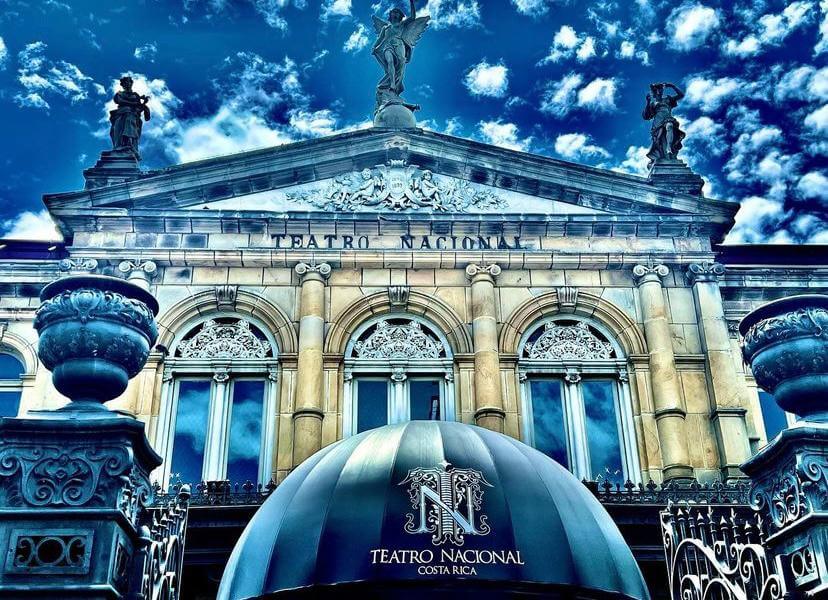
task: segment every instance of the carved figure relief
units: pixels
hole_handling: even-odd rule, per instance
[[[364,208],[378,207],[400,212],[404,211],[429,210],[437,212],[465,212],[471,207],[482,209],[497,209],[505,206],[505,202],[500,196],[464,180],[440,178],[429,170],[425,170],[401,160],[391,160],[387,164],[337,177],[330,185],[307,192],[286,194],[289,200],[308,203],[328,211],[352,211]]]

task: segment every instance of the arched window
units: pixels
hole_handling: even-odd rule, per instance
[[[430,324],[414,316],[402,314],[368,322],[355,333],[346,349],[345,370],[345,407],[343,419],[344,436],[389,424],[413,420],[454,420],[453,361],[451,351],[444,337]]]
[[[8,351],[0,348],[0,417],[16,417],[19,410],[22,391],[22,377],[25,372],[25,367],[23,362],[16,356]]]
[[[265,482],[270,479],[277,396],[277,347],[263,326],[248,318],[221,314],[190,326],[177,339],[165,363],[162,412],[159,430],[159,447],[164,460],[162,483],[225,480],[236,482]]]
[[[630,400],[626,361],[621,349],[600,325],[578,317],[561,316],[546,321],[533,328],[524,338],[520,348],[519,373],[522,384],[523,432],[526,441],[572,471],[580,479],[606,479],[617,482],[640,479]]]

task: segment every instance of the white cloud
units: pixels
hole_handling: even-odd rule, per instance
[[[813,198],[818,199],[824,202],[828,202],[828,178],[823,172],[817,171],[811,171],[803,176],[799,181],[797,185],[797,190],[806,198]]]
[[[759,53],[761,49],[761,44],[758,38],[753,35],[749,35],[739,42],[731,39],[726,41],[724,48],[724,52],[729,55],[744,57],[745,56],[751,56]]]
[[[828,104],[826,104],[815,110],[806,116],[804,123],[820,134],[824,134],[828,133]]]
[[[635,58],[641,61],[642,64],[647,65],[649,64],[649,53],[645,50],[637,50],[635,42],[630,40],[623,40],[616,54],[617,58],[627,59],[631,59]]]
[[[615,101],[615,95],[617,88],[615,80],[611,78],[607,79],[601,78],[597,78],[578,91],[578,105],[604,111],[611,111],[616,108]]]
[[[454,27],[463,28],[473,28],[481,25],[481,14],[478,0],[429,0],[423,10],[417,12],[418,16],[427,14],[432,17],[431,26],[437,29]]]
[[[145,60],[149,62],[155,62],[158,50],[156,43],[152,42],[135,48],[134,53],[134,57],[139,60]]]
[[[325,0],[321,10],[320,18],[323,22],[333,17],[346,18],[351,16],[352,4],[352,0]]]
[[[8,57],[8,51],[4,39],[0,35],[0,70],[6,69],[5,68]]]
[[[719,15],[715,9],[701,4],[684,3],[672,11],[668,19],[667,28],[671,47],[685,51],[694,49],[705,43],[713,32],[717,29],[720,23]]]
[[[746,87],[745,83],[740,80],[728,77],[719,78],[714,80],[701,76],[696,76],[691,78],[687,86],[684,101],[686,105],[699,107],[704,112],[713,112],[720,107],[723,102],[731,97],[739,95]]]
[[[578,61],[583,62],[596,55],[595,44],[594,38],[590,36],[580,36],[575,29],[568,25],[562,25],[553,38],[553,43],[547,56],[537,63],[541,65],[576,57]]]
[[[648,175],[648,167],[649,159],[646,155],[650,148],[643,146],[629,146],[625,154],[625,160],[620,163],[614,170],[644,176]]]
[[[512,4],[515,6],[519,13],[530,16],[535,17],[545,14],[552,3],[552,0],[511,0]]]
[[[264,19],[267,24],[271,27],[283,31],[287,31],[288,27],[288,22],[281,14],[284,8],[291,4],[291,0],[251,0],[255,9]],[[292,4],[297,8],[302,9],[306,8],[306,0],[293,0]],[[225,5],[224,0],[212,0],[211,4],[218,4]]]
[[[479,122],[479,129],[481,137],[488,143],[501,147],[513,150],[523,151],[527,151],[531,143],[531,137],[520,139],[518,136],[518,131],[517,126],[513,123],[504,123],[499,120],[495,121]]]
[[[740,209],[735,216],[735,224],[729,233],[725,241],[727,243],[759,243],[769,241],[769,236],[764,232],[775,227],[787,216],[781,202],[757,196],[751,196],[741,201]]]
[[[12,219],[3,222],[2,232],[2,238],[44,241],[57,241],[63,240],[54,223],[46,210],[42,210],[38,212],[26,211],[21,213]]]
[[[497,64],[489,64],[484,60],[469,70],[464,79],[465,87],[474,95],[501,98],[505,95],[508,89],[508,69],[502,62]]]
[[[554,145],[556,153],[565,158],[576,160],[579,159],[599,156],[602,157],[609,157],[609,153],[603,148],[597,145],[591,144],[591,137],[587,135],[579,133],[560,134],[556,139]]]
[[[727,54],[742,57],[755,55],[764,50],[765,46],[772,46],[780,44],[794,31],[811,20],[812,3],[808,1],[795,1],[790,4],[780,13],[769,13],[762,16],[757,20],[752,32],[740,41],[730,39],[723,45],[723,51]]]
[[[15,102],[21,106],[42,109],[51,108],[46,96],[56,96],[67,99],[73,103],[85,100],[93,93],[101,95],[105,93],[105,89],[87,76],[74,64],[64,61],[52,61],[45,56],[46,44],[42,42],[35,42],[28,45],[18,53],[19,66],[18,81],[24,90],[14,96]]]
[[[822,0],[820,3],[820,9],[822,13],[822,20],[819,27],[819,39],[814,48],[814,53],[818,55],[828,50],[828,0]]]
[[[369,40],[366,27],[362,24],[358,24],[356,29],[349,37],[344,44],[343,49],[346,52],[351,52],[355,53],[359,51],[369,44]]]
[[[579,74],[573,72],[566,75],[560,80],[552,82],[548,85],[541,101],[540,110],[561,118],[574,108],[588,108],[594,111],[612,112],[616,110],[615,97],[617,86],[615,79],[596,78],[581,88],[584,78]]]

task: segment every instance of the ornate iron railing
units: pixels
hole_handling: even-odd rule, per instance
[[[189,501],[189,507],[218,506],[231,506],[260,505],[276,488],[276,483],[271,481],[264,485],[260,484],[255,484],[249,481],[242,483],[235,483],[220,480],[199,483],[193,488]],[[156,504],[168,502],[176,497],[177,487],[173,486],[172,490],[164,492],[156,484]]]
[[[750,484],[742,481],[727,482],[715,481],[708,483],[702,483],[696,480],[685,481],[673,480],[663,484],[658,484],[650,480],[647,484],[627,482],[623,485],[606,481],[584,481],[585,485],[593,492],[602,504],[652,504],[666,506],[671,502],[676,503],[740,505],[750,505]]]
[[[182,484],[173,494],[166,495],[163,499],[157,497],[154,506],[146,511],[147,524],[141,526],[142,547],[137,553],[135,559],[136,576],[131,579],[134,588],[129,597],[133,600],[178,600],[180,593],[181,580],[190,496],[190,487]]]
[[[671,504],[661,512],[661,523],[668,570],[670,596],[675,600],[776,600],[783,598],[785,592],[783,580],[775,571],[775,562],[767,555],[764,545],[764,524],[759,513],[751,511],[746,517],[731,508],[727,516],[711,507],[692,507],[688,504],[682,507]]]

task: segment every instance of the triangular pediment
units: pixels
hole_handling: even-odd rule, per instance
[[[619,216],[698,217],[728,223],[736,209],[733,204],[664,188],[645,178],[514,151],[423,130],[388,130],[375,128],[344,133],[308,141],[190,163],[142,174],[131,180],[94,189],[45,196],[46,204],[59,223],[76,222],[83,211],[126,214],[150,211],[201,213],[207,219],[213,214],[240,213],[416,213],[421,215],[496,214],[593,216],[608,219]]]

